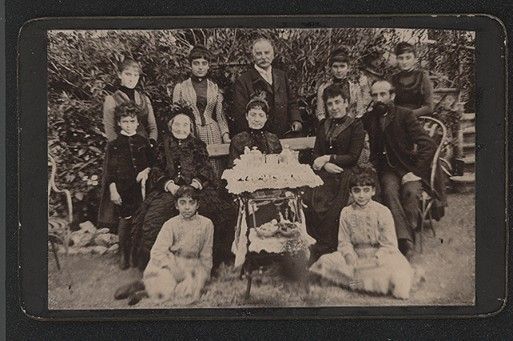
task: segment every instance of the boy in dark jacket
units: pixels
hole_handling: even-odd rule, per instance
[[[130,258],[130,245],[131,219],[143,199],[144,185],[147,179],[151,167],[154,163],[154,156],[148,140],[137,134],[139,107],[130,101],[115,107],[115,118],[120,130],[118,137],[108,145],[107,150],[108,159],[106,172],[109,175],[107,181],[109,188],[111,201],[120,206],[120,220],[118,228],[120,260],[120,269],[128,269]]]

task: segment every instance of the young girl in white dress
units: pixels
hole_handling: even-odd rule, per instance
[[[397,239],[392,214],[388,208],[371,199],[375,192],[375,177],[366,171],[354,176],[351,182],[351,192],[354,202],[341,210],[337,252],[323,255],[310,267],[310,271],[338,284],[351,289],[386,294],[391,294],[395,297],[403,299],[409,299],[413,273],[411,266],[398,249]]]

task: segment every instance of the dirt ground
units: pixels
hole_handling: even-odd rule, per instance
[[[240,280],[237,273],[228,268],[222,267],[208,285],[199,302],[187,307],[253,307],[344,306],[431,305],[473,305],[475,294],[475,226],[474,193],[470,194],[450,194],[446,216],[439,222],[434,222],[437,234],[434,238],[430,231],[424,233],[424,250],[422,254],[417,254],[412,262],[413,266],[425,273],[425,281],[418,281],[412,289],[410,300],[401,300],[390,297],[350,291],[324,282],[312,282],[309,294],[301,294],[297,283],[286,281],[276,274],[274,269],[267,270],[255,280],[249,300],[244,298],[246,280]],[[117,268],[117,255],[60,255],[63,270],[58,271],[53,256],[49,253],[48,300],[49,309],[172,308],[183,307],[183,302],[171,301],[157,307],[146,298],[134,307],[129,307],[125,300],[114,300],[113,295],[117,287],[141,276],[136,269],[122,271]]]

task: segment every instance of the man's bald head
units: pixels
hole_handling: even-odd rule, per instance
[[[371,90],[372,92],[372,88],[377,87],[375,88],[383,89],[387,89],[392,92],[394,92],[394,88],[392,84],[389,81],[381,79],[382,80],[376,80],[371,86]]]
[[[252,53],[254,50],[256,45],[261,46],[269,47],[274,50],[274,47],[272,43],[269,39],[261,37],[254,40],[252,46]]]
[[[274,58],[274,48],[270,40],[263,38],[259,38],[254,41],[252,48],[252,52],[255,64],[264,69],[266,69],[271,66]]]
[[[372,84],[370,91],[371,92],[371,96],[374,102],[381,102],[385,104],[389,104],[393,102],[395,98],[395,93],[394,88],[391,83],[385,80],[378,80]]]

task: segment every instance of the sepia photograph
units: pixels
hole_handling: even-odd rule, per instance
[[[475,218],[476,87],[474,31],[416,28],[219,28],[140,30],[48,30],[47,35],[48,246],[48,310],[328,307],[475,306],[476,223]]]

